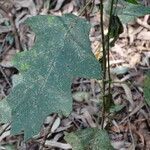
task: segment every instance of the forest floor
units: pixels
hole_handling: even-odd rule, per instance
[[[108,131],[113,147],[118,150],[150,150],[150,107],[145,103],[143,93],[143,82],[145,77],[145,73],[150,69],[150,16],[146,15],[127,25],[123,25],[124,31],[119,37],[115,44],[111,49],[110,53],[111,75],[114,82],[112,86],[112,91],[114,103],[123,106],[121,109],[114,113],[112,117],[111,124]],[[30,49],[34,44],[35,35],[23,23],[26,18],[31,16],[48,14],[60,16],[66,13],[72,13],[77,15],[83,6],[85,5],[84,0],[70,0],[66,2],[63,0],[55,0],[51,2],[50,0],[42,1],[44,0],[21,0],[23,1],[15,0],[12,3],[5,1],[0,1],[0,76],[0,101],[10,93],[12,85],[12,76],[19,72],[12,66],[11,61],[12,57],[18,52],[24,49]],[[54,114],[47,117],[46,121],[38,137],[31,140],[25,143],[23,140],[23,134],[21,135],[14,136],[10,134],[10,130],[11,126],[8,124],[0,124],[0,150],[38,150],[41,146],[39,142],[40,139],[45,139],[45,144],[42,150],[51,149],[67,149],[67,147],[71,147],[63,138],[64,132],[89,127],[96,127],[96,114],[98,110],[96,103],[98,103],[101,91],[96,81],[80,78],[78,78],[73,81],[72,89],[74,101],[73,111],[68,118],[59,118],[61,121],[53,134],[48,135],[47,132],[51,126],[57,124],[58,117]],[[102,53],[98,51],[101,50],[100,15],[96,5],[99,5],[99,1],[95,0],[95,3],[89,5],[82,17],[90,21],[93,27],[91,28],[90,38],[92,45],[92,49],[97,58],[102,57]],[[80,97],[74,94],[77,91],[83,92],[84,96]],[[108,20],[106,15],[105,18],[106,31],[107,29]],[[105,126],[110,122],[106,119]],[[43,138],[45,134],[47,137]],[[14,16],[12,18],[10,14]],[[5,24],[6,21],[9,24]]]

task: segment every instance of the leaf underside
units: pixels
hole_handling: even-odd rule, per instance
[[[72,109],[72,98],[70,89],[73,78],[77,77],[94,78],[98,79],[101,75],[100,66],[99,62],[96,59],[91,51],[89,37],[90,24],[86,21],[75,16],[70,14],[61,17],[57,16],[35,16],[27,19],[24,23],[28,24],[36,35],[35,45],[33,47],[30,51],[25,51],[17,54],[13,60],[13,62],[16,67],[20,72],[21,75],[19,79],[19,83],[15,85],[7,99],[12,111],[12,134],[17,134],[24,130],[25,141],[38,133],[44,120],[46,116],[52,113],[57,113],[65,115],[69,115]]]
[[[86,129],[85,129],[70,133],[66,133],[65,136],[65,140],[70,144],[71,144],[73,150],[113,150],[113,147],[111,146],[109,137],[106,131],[107,130],[102,130],[95,128],[88,128]]]

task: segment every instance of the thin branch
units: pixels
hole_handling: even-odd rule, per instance
[[[79,17],[80,16],[83,14],[87,7],[93,0],[89,0],[79,13]]]
[[[0,132],[0,136],[2,136],[2,134],[6,131],[8,131],[6,130],[10,127],[11,123],[7,123],[9,124],[6,124],[5,128],[1,130],[3,131]]]
[[[6,15],[4,16],[8,16],[6,17],[9,18],[11,24],[13,35],[14,33],[15,41],[15,45],[17,50],[19,51],[23,50],[22,49],[20,41],[19,36],[15,23],[14,19],[14,15],[9,11],[2,5],[1,7],[0,5],[0,9],[4,12],[2,13]]]
[[[39,149],[42,150],[45,144],[46,140],[48,136],[51,132],[51,128],[53,124],[54,123],[51,124],[50,122],[47,128],[47,131],[44,136],[42,140],[41,145]],[[57,114],[55,114],[54,113],[52,122],[55,121],[56,117],[57,119]]]
[[[10,15],[10,21],[12,25],[12,29],[14,30],[12,30],[15,38],[15,42],[16,48],[18,51],[22,51],[22,49],[20,41],[18,32],[15,24],[14,17],[10,12],[9,17]]]
[[[5,72],[4,72],[2,67],[1,66],[0,64],[0,71],[4,77],[5,79],[5,80],[10,87],[12,87],[12,85],[9,80]]]

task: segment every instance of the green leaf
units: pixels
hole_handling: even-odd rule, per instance
[[[113,38],[117,36],[118,39],[119,33],[120,35],[123,31],[123,27],[118,17],[113,15],[112,18],[112,23],[111,21],[112,25],[111,23],[110,37]]]
[[[121,33],[123,32],[123,28],[122,23],[121,23],[119,18],[118,17],[113,15],[111,21],[112,19],[111,23],[110,34],[110,38],[114,38],[113,39],[110,44],[111,46],[112,47],[113,47],[115,42],[118,38]]]
[[[126,23],[133,21],[138,17],[143,16],[147,14],[150,14],[150,7],[146,7],[140,4],[136,5],[136,4],[127,3],[125,7],[123,9],[121,13],[121,10],[119,14],[118,12],[118,17],[120,18],[121,22],[125,24]]]
[[[144,89],[143,87],[145,99],[146,103],[150,106],[150,71],[146,76],[144,80]]]
[[[47,115],[55,112],[60,114],[67,115],[72,111],[72,104],[71,85],[73,78],[77,77],[92,78],[99,78],[101,73],[100,70],[100,64],[96,59],[91,51],[89,37],[90,24],[86,21],[75,16],[70,14],[61,17],[57,16],[36,16],[29,18],[26,22],[36,34],[36,40],[32,50],[19,53],[16,55],[13,61],[14,65],[20,70],[21,77],[19,83],[15,85],[7,99],[8,103],[9,103],[12,110],[12,133],[17,134],[24,130],[25,140],[29,139],[29,138],[38,133],[43,122]]]
[[[135,0],[124,0],[126,1],[133,4],[137,4],[139,3]]]
[[[7,123],[11,121],[11,109],[7,101],[5,100],[7,99],[4,99],[0,101],[0,123]]]
[[[135,4],[127,2],[123,0],[115,0],[114,3],[115,3],[113,11],[113,15],[118,16],[121,22],[124,24],[128,23],[135,20],[138,17],[146,15],[146,14],[150,14],[150,7],[146,7],[140,4]],[[110,8],[110,1],[108,0],[106,0],[104,4],[104,9],[106,14],[109,14]]]
[[[65,140],[70,144],[71,144],[73,150],[113,150],[113,148],[110,143],[110,140],[108,134],[106,130],[102,130],[95,128],[88,128],[86,129],[85,129],[70,133],[66,133],[65,136]]]

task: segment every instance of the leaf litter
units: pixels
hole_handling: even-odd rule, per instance
[[[149,32],[150,34],[149,25],[149,14],[144,17],[140,17],[134,22],[124,26],[124,33],[121,34],[120,37],[115,44],[115,50],[113,47],[110,54],[111,60],[111,68],[116,68],[122,66],[128,67],[128,71],[120,75],[115,74],[111,77],[117,82],[128,82],[128,88],[115,85],[113,85],[113,99],[116,104],[123,105],[125,106],[122,111],[117,112],[117,116],[112,120],[112,126],[109,130],[109,136],[110,136],[112,145],[117,149],[132,149],[135,147],[141,149],[150,149],[150,138],[148,129],[150,125],[149,121],[150,113],[149,107],[144,103],[143,92],[143,81],[145,77],[144,73],[150,69],[150,51]],[[55,149],[56,147],[60,149],[70,149],[71,145],[62,140],[65,131],[73,131],[79,129],[91,127],[95,126],[96,115],[99,109],[98,102],[101,90],[97,85],[98,83],[94,82],[94,87],[89,79],[78,78],[74,80],[72,87],[72,92],[74,93],[78,91],[88,93],[88,100],[84,97],[79,101],[74,100],[72,114],[67,118],[62,117],[59,127],[55,119],[48,119],[41,131],[34,139],[24,144],[22,135],[14,136],[10,135],[10,127],[5,124],[1,124],[0,129],[0,145],[5,149],[5,145],[11,143],[15,145],[15,149],[24,149],[30,150],[39,149],[41,140],[43,139],[43,135],[45,134],[49,124],[52,124],[55,129],[53,134],[47,136],[44,149]],[[5,7],[13,12],[16,17],[15,19],[18,32],[20,35],[21,46],[25,49],[31,48],[34,42],[34,34],[30,31],[25,29],[26,27],[21,28],[22,24],[21,24],[28,16],[32,16],[38,14],[51,14],[60,16],[66,12],[70,12],[77,15],[79,10],[83,5],[83,0],[80,4],[78,0],[68,2],[56,0],[52,2],[48,0],[47,1],[37,0],[33,1],[31,0],[30,4],[26,1],[18,2],[14,0],[13,4],[9,1],[0,1]],[[17,72],[10,62],[11,58],[16,52],[16,42],[10,43],[6,42],[6,39],[10,34],[9,24],[6,23],[5,29],[0,27],[1,31],[6,31],[0,34],[0,46],[2,46],[1,57],[1,64],[6,74],[5,78],[1,73],[0,84],[0,97],[6,97],[10,91],[10,87],[6,81],[7,80],[11,81],[12,76]],[[94,53],[102,46],[99,43],[101,38],[100,31],[98,27],[99,21],[99,15],[95,6],[95,9],[88,17],[93,25],[90,38],[92,42],[92,47]],[[10,20],[4,13],[0,11],[2,23]],[[149,5],[149,1],[143,0],[143,4]],[[95,1],[95,5],[99,4],[99,1]],[[107,24],[107,16],[106,18],[106,26]],[[54,117],[52,115],[48,117]],[[132,108],[130,113],[130,108]],[[53,124],[56,122],[56,125]],[[134,139],[131,137],[134,136]]]

